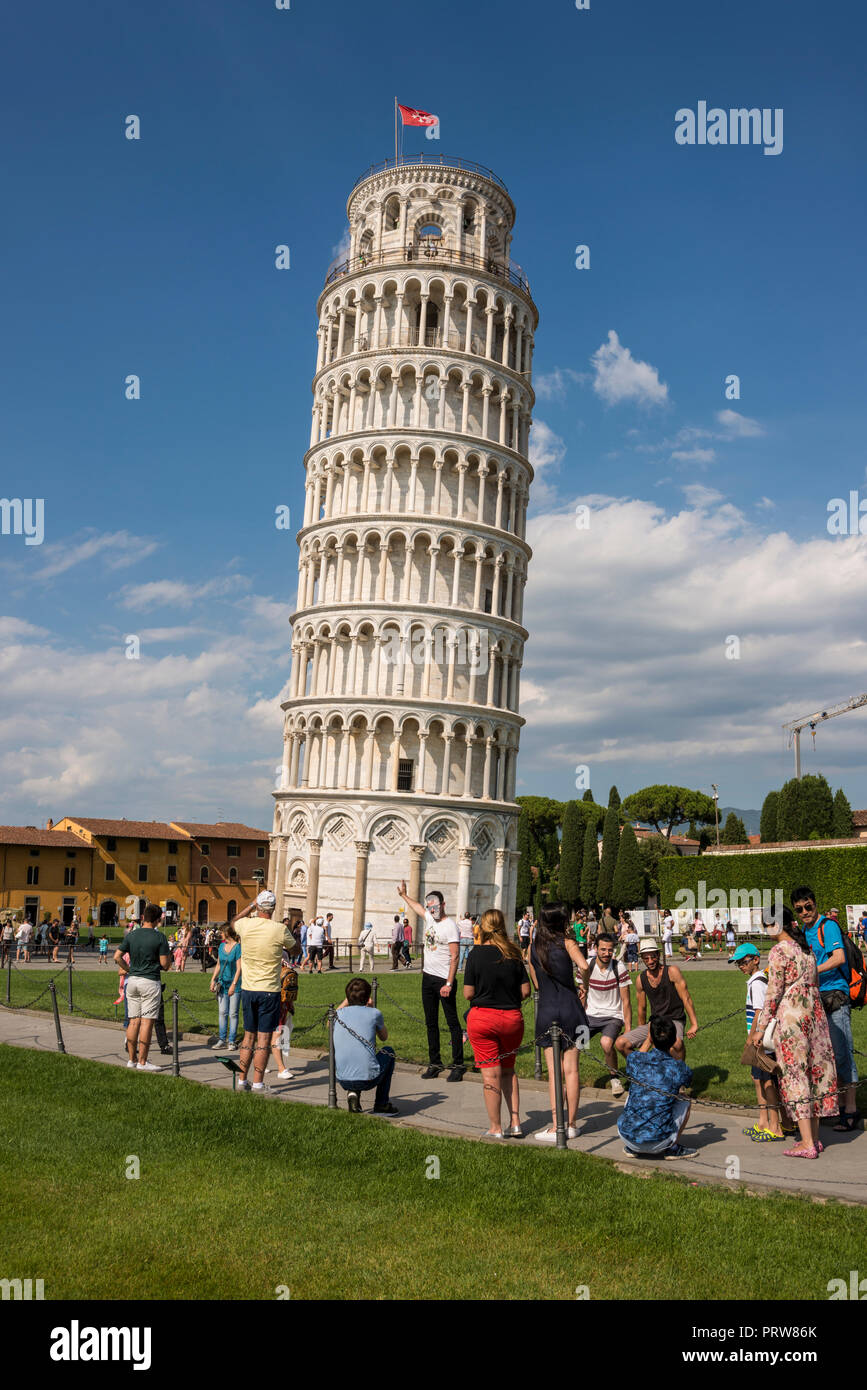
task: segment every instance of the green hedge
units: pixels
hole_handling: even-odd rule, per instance
[[[785,905],[790,906],[790,892],[797,886],[810,885],[815,892],[820,909],[826,912],[833,907],[839,908],[841,924],[846,922],[845,905],[867,903],[867,844],[863,847],[781,851],[757,854],[707,855],[662,858],[659,863],[660,906],[675,908],[678,889],[689,889],[698,896],[698,882],[705,881],[707,897],[719,889],[729,894],[732,890],[783,890]]]

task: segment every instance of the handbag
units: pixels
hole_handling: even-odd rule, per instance
[[[775,1058],[768,1055],[763,1046],[747,1040],[739,1062],[743,1065],[757,1068],[770,1075],[781,1069]]]

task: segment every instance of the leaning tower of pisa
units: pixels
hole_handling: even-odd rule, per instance
[[[513,923],[517,862],[515,785],[520,726],[519,681],[524,642],[523,601],[530,551],[524,536],[531,468],[527,458],[532,406],[531,368],[537,314],[524,273],[510,257],[515,209],[505,186],[493,172],[468,161],[437,156],[385,162],[368,170],[349,192],[349,256],[331,267],[318,303],[317,355],[300,554],[288,700],[284,702],[284,752],[277,788],[271,860],[272,881],[282,910],[334,911],[338,936],[355,937],[368,919],[384,937],[401,905],[394,886],[405,877],[413,897],[439,887],[451,912],[499,906]]]

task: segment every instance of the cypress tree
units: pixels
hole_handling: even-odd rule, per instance
[[[533,911],[534,919],[538,921],[542,905],[542,891],[540,877],[536,881],[533,896]]]
[[[825,777],[821,775],[806,775],[801,780],[801,793],[803,801],[803,822],[802,829],[806,837],[811,837],[815,833],[818,838],[831,838],[833,823],[833,794]]]
[[[800,780],[793,778],[786,782],[780,790],[778,803],[776,840],[787,841],[803,839],[807,838],[804,826],[802,784]]]
[[[589,818],[586,825],[583,849],[581,883],[581,899],[584,906],[588,908],[595,907],[597,903],[597,890],[599,867],[597,833],[595,823]]]
[[[841,787],[835,794],[833,804],[832,837],[837,838],[851,838],[854,834],[854,824],[851,806]]]
[[[721,844],[731,845],[747,843],[748,839],[745,827],[741,818],[736,815],[734,811],[730,811],[720,836]]]
[[[521,915],[525,907],[532,902],[533,878],[531,871],[530,844],[530,827],[529,816],[525,809],[521,809],[518,820],[516,847],[520,854],[517,870],[516,887],[516,910]]]
[[[627,910],[638,907],[644,907],[646,896],[646,879],[636,836],[631,823],[627,822],[624,826],[621,834],[611,896],[616,910]]]
[[[602,851],[597,884],[597,897],[603,905],[610,901],[614,874],[617,860],[620,836],[619,812],[617,806],[610,806],[605,815],[603,829]]]
[[[583,847],[585,830],[583,817],[577,801],[569,801],[566,805],[563,819],[560,864],[559,887],[561,896],[572,909],[578,906],[581,900],[581,873],[583,858]]]
[[[619,808],[621,804],[621,799],[618,791],[616,785],[611,787],[609,794],[608,805],[609,809],[615,807]]]
[[[585,802],[594,802],[592,791],[589,787],[584,793],[582,800]]]
[[[777,839],[778,817],[778,810],[780,795],[779,791],[770,791],[763,802],[760,821],[760,839],[762,843],[772,843]]]

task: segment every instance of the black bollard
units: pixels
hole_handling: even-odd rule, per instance
[[[73,1014],[73,997],[72,974],[73,967],[71,962],[67,961],[68,987],[68,1010],[69,1014]]]
[[[378,981],[375,977],[372,983],[372,1000],[374,1009],[378,1007]]]
[[[336,1007],[331,1004],[328,1011],[328,1031],[329,1047],[328,1070],[328,1109],[337,1109],[336,1072],[336,1068],[334,1044],[334,1029],[336,1025]]]
[[[12,962],[11,943],[7,958],[6,1002],[7,1005],[11,1003],[11,982]]]
[[[173,1058],[172,1069],[175,1076],[180,1076],[179,1051],[179,995],[177,989],[172,992],[172,1009],[173,1029],[172,1048]]]
[[[553,1053],[554,1090],[555,1098],[556,1134],[556,1148],[561,1149],[567,1149],[567,1138],[564,1111],[563,1096],[563,1079],[561,1061],[561,1031],[560,1026],[556,1021],[551,1024],[550,1031]]]
[[[538,1080],[542,1080],[542,1050],[538,1040],[538,1003],[539,999],[538,990],[534,990],[533,997],[534,1037],[537,1040],[535,1044],[534,1079]]]
[[[348,947],[348,969],[351,977],[353,973],[353,944],[350,940]]]
[[[58,1050],[62,1053],[66,1052],[62,1036],[55,984],[53,980],[48,984],[51,995]]]

